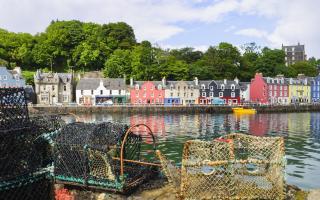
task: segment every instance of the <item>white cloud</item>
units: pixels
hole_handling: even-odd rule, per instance
[[[275,28],[270,31],[260,30],[252,28],[241,30],[234,34],[246,35],[252,37],[265,38],[271,47],[275,47],[279,48],[282,44],[291,45],[299,42],[305,44],[308,56],[315,56],[320,57],[320,39],[319,35],[320,31],[320,26],[317,25],[320,18],[319,6],[320,8],[320,1],[316,0],[307,0],[303,1],[297,0],[280,0],[282,1],[274,0],[267,1],[253,0],[245,0],[241,2],[240,8],[240,12],[254,15],[258,15],[275,19]]]
[[[136,35],[139,40],[149,40],[156,42],[164,40],[185,30],[176,23],[183,22],[193,22],[197,21],[204,22],[214,22],[220,19],[225,14],[235,9],[238,3],[236,0],[229,0],[213,2],[207,6],[194,6],[195,2],[191,1],[169,0],[149,1],[151,0],[93,0],[89,1],[85,0],[1,0],[0,3],[1,10],[0,15],[0,26],[11,31],[22,32],[32,32],[30,33],[42,32],[51,20],[58,19],[64,20],[75,19],[86,21],[92,21],[100,23],[104,23],[118,21],[125,21],[134,27]]]
[[[268,34],[266,31],[261,30],[253,28],[249,28],[245,29],[242,29],[235,32],[235,34],[245,36],[251,37],[262,38],[266,38]]]
[[[89,0],[0,0],[0,27],[17,32],[29,32],[33,33],[42,32],[47,27],[51,20],[59,19],[64,20],[77,19],[83,21],[91,21],[99,23],[104,23],[120,21],[124,21],[133,26],[138,40],[149,40],[153,42],[164,43],[165,40],[181,33],[195,24],[203,23],[212,24],[220,22],[229,14],[248,15],[254,17],[268,18],[273,28],[268,30],[263,30],[249,23],[248,27],[243,27],[243,24],[230,24],[230,27],[215,33],[220,36],[225,32],[234,31],[236,35],[242,35],[265,39],[268,44],[272,47],[279,47],[283,44],[294,44],[298,42],[305,44],[308,54],[320,57],[320,39],[319,35],[320,29],[318,22],[320,18],[320,13],[318,9],[320,6],[320,0],[267,0],[263,1],[259,0],[216,0],[212,1],[206,0]],[[192,39],[196,40],[197,36],[196,34]],[[236,26],[239,30],[235,31]]]

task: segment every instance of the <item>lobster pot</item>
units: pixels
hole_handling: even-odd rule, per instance
[[[258,137],[241,134],[231,134],[213,141],[201,141],[197,140],[187,141],[184,146],[180,177],[177,169],[159,152],[158,153],[165,174],[176,190],[179,198],[188,199],[267,199],[271,200],[276,199],[284,199],[285,194],[284,179],[284,143],[283,138],[277,137]]]
[[[125,173],[121,176],[120,153],[121,146],[125,134],[129,127],[127,125],[107,122],[99,124],[85,123],[73,123],[65,126],[53,136],[54,156],[54,176],[57,181],[67,184],[84,186],[120,192],[126,192],[134,188],[149,178],[153,172],[152,167],[148,167],[134,163],[126,162],[123,167]],[[131,133],[126,139],[125,147],[123,150],[124,158],[128,160],[139,160],[141,152],[140,152],[142,140],[141,136]]]
[[[47,200],[54,199],[53,196],[53,185],[47,173],[39,172],[37,173],[39,174],[35,174],[32,176],[26,176],[18,180],[14,180],[3,182],[1,182],[0,187],[0,197],[1,199],[10,200]]]
[[[50,199],[48,195],[52,192],[44,185],[51,185],[50,180],[46,179],[49,170],[46,168],[52,164],[52,157],[49,143],[43,135],[46,133],[53,131],[61,127],[63,121],[57,117],[44,117],[38,116],[37,118],[29,117],[28,110],[25,98],[25,93],[23,88],[1,88],[0,91],[0,199]]]

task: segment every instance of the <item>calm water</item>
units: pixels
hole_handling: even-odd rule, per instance
[[[209,140],[227,133],[238,132],[247,133],[258,136],[284,136],[286,145],[286,156],[287,160],[286,173],[286,179],[289,184],[293,184],[305,189],[320,188],[320,113],[288,113],[284,114],[258,114],[250,116],[236,116],[232,114],[197,114],[193,115],[175,114],[137,115],[119,114],[98,114],[80,115],[78,120],[86,122],[92,122],[111,121],[131,124],[144,123],[150,126],[157,137],[158,147],[168,158],[179,163],[181,160],[182,149],[184,142],[190,139],[200,139]],[[69,122],[75,121],[75,118],[71,116],[64,116],[64,119]]]

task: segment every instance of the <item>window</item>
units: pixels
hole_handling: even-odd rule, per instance
[[[191,84],[191,90],[195,89],[194,88],[193,84],[192,86]]]
[[[64,91],[68,90],[67,89],[66,85],[64,85]]]
[[[158,85],[158,90],[161,90],[162,88],[162,86],[160,85]]]
[[[136,97],[139,97],[139,92],[136,92]]]
[[[46,86],[44,84],[43,88],[44,92],[46,90]]]
[[[206,97],[206,93],[204,91],[202,94],[202,97]]]
[[[49,100],[48,95],[44,94],[40,96],[42,97],[40,98],[42,102],[48,102]]]
[[[179,89],[177,90],[180,90],[180,86],[176,87]]]
[[[7,80],[7,75],[3,75],[3,80]]]
[[[92,89],[91,91],[91,95],[93,95],[94,91]]]
[[[186,97],[186,93],[184,93],[184,97]]]
[[[83,90],[81,90],[81,95],[83,95]]]
[[[287,86],[284,86],[283,89],[286,90],[287,90]]]
[[[152,87],[149,89],[154,90],[154,86],[150,86]]]
[[[68,98],[69,100],[68,96],[69,95],[63,95],[63,102],[68,102]]]
[[[269,85],[269,90],[272,90],[272,85]]]
[[[2,80],[2,76],[0,74],[0,80]]]
[[[110,95],[112,95],[112,90],[109,91]]]
[[[178,98],[180,95],[179,91],[177,94]]]
[[[232,90],[235,90],[235,85],[232,84],[231,87]]]
[[[190,96],[193,97],[193,93],[190,93]]]
[[[143,97],[146,97],[146,92],[144,92],[143,95]]]
[[[282,85],[280,85],[280,90],[282,90]]]
[[[186,86],[184,86],[184,90],[186,90]]]
[[[214,93],[212,92],[210,92],[210,97],[214,97]]]
[[[274,85],[274,90],[278,89],[277,88],[277,85]]]
[[[231,97],[234,98],[235,96],[235,92],[231,92]]]
[[[120,91],[119,89],[118,94],[121,95],[121,90]]]
[[[103,95],[103,90],[100,90],[100,95]]]
[[[52,86],[52,91],[56,90],[55,89],[55,86],[53,84]]]
[[[205,89],[205,85],[203,83],[201,86],[201,89]]]
[[[226,89],[225,88],[224,84],[222,84],[221,87],[222,90]]]
[[[210,86],[210,90],[213,91],[213,86]]]
[[[219,92],[219,97],[223,97],[223,92]]]
[[[173,93],[170,93],[171,98],[173,95]]]
[[[154,93],[151,93],[151,97],[154,97]]]
[[[136,84],[135,89],[138,90],[139,90],[139,86],[140,85]]]

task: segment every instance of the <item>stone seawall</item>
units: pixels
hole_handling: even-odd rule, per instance
[[[75,106],[52,106],[50,107],[46,106],[40,107],[42,106],[30,107],[29,109],[31,113],[35,113],[39,112],[48,113],[65,114],[72,113],[76,114],[77,113],[191,113],[232,113],[232,106],[204,106],[196,105],[194,106],[119,106],[93,107]],[[277,106],[258,106],[252,107],[256,109],[258,113],[270,113],[277,112],[281,113],[290,112],[320,112],[320,104],[310,104],[308,105],[299,105]]]

